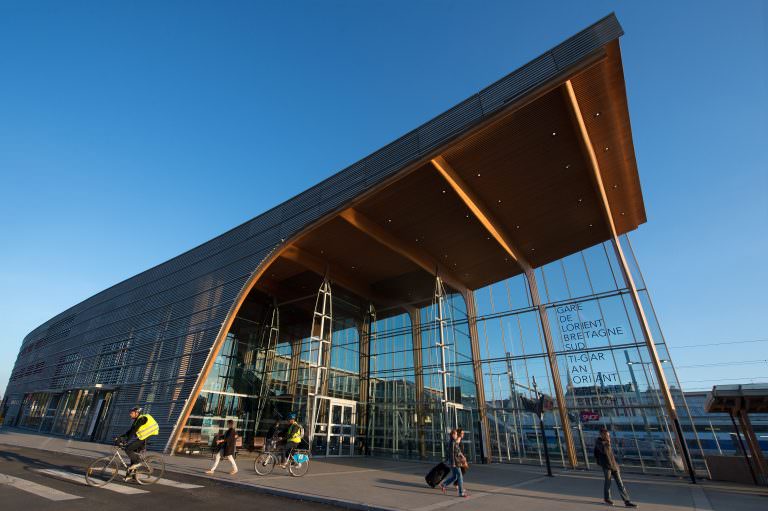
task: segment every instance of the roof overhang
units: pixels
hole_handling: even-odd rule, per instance
[[[417,302],[431,296],[436,272],[455,290],[474,290],[546,264],[612,238],[612,224],[617,234],[627,233],[646,221],[632,138],[619,42],[618,37],[574,60],[560,72],[537,84],[471,128],[455,134],[452,138],[292,237],[257,286],[286,300],[315,289],[317,275],[326,275],[354,294],[379,304]],[[593,166],[600,165],[596,180]]]

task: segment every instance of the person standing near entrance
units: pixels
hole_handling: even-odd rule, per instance
[[[467,461],[461,449],[461,441],[464,433],[462,429],[451,430],[450,438],[447,451],[448,455],[445,463],[451,468],[451,473],[446,480],[439,485],[445,495],[446,487],[456,482],[458,487],[458,493],[460,497],[467,497],[470,495],[464,490],[463,483],[463,475],[461,469],[463,467],[467,467]]]
[[[297,416],[295,412],[291,412],[288,416],[289,425],[286,432],[285,437],[286,442],[284,452],[284,460],[280,467],[287,468],[292,450],[296,449],[302,440],[304,431],[301,425],[296,420]]]
[[[602,467],[604,475],[604,502],[609,505],[614,505],[610,497],[611,479],[615,479],[620,495],[623,500],[626,507],[634,508],[638,507],[630,499],[622,480],[619,467],[612,449],[610,434],[606,427],[601,427],[599,435],[594,448],[594,454],[597,464]]]
[[[213,474],[221,459],[222,455],[228,459],[232,467],[231,471],[229,473],[233,475],[238,472],[238,468],[235,462],[234,457],[237,435],[234,426],[234,420],[228,420],[227,423],[228,428],[223,437],[217,441],[217,450],[215,455],[214,464],[206,473]]]

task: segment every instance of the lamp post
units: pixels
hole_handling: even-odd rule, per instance
[[[540,429],[542,434],[543,444],[543,448],[545,456],[547,470],[547,474],[549,477],[553,477],[551,466],[547,441],[545,433],[543,420],[544,404],[544,394],[538,392],[535,377],[532,377],[533,390],[538,399],[537,406],[537,411]]]

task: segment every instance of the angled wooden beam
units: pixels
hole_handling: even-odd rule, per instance
[[[495,216],[479,197],[465,181],[441,155],[431,160],[432,164],[449,185],[489,233],[509,256],[519,264],[524,270],[531,267],[521,253],[517,250],[500,222],[496,220]]]
[[[491,210],[474,190],[466,182],[461,176],[441,155],[430,161],[435,168],[488,232],[502,248],[523,270],[529,285],[529,290],[532,302],[537,309],[544,337],[558,410],[570,464],[574,468],[578,466],[578,461],[560,377],[552,332],[546,307],[541,300],[533,268],[525,258],[523,253],[515,245],[501,222],[497,220]]]
[[[369,285],[365,282],[343,270],[333,263],[315,255],[310,252],[295,245],[291,245],[281,252],[279,256],[297,263],[303,266],[309,270],[321,276],[328,275],[331,281],[367,300],[376,303],[389,305],[393,305],[393,300],[381,296],[372,291]]]
[[[630,293],[635,311],[640,321],[640,326],[645,338],[647,348],[650,354],[653,368],[670,417],[674,425],[678,439],[691,480],[696,483],[695,472],[679,420],[675,403],[666,379],[647,318],[635,283],[620,242],[602,177],[599,162],[582,114],[580,106],[571,81],[567,80],[562,90],[570,109],[571,118],[585,154],[589,163],[591,177],[597,193],[602,203],[603,213],[611,231],[613,248],[619,262],[622,273]]]
[[[340,217],[357,229],[391,250],[403,256],[427,272],[433,275],[437,272],[446,284],[457,291],[464,292],[467,288],[465,283],[442,265],[432,256],[422,248],[406,242],[396,236],[373,220],[354,208],[350,208],[340,212]]]

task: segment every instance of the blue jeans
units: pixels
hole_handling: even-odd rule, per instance
[[[604,477],[604,500],[608,501],[610,499],[611,479],[613,478],[616,482],[621,497],[625,502],[630,500],[628,493],[624,485],[619,471],[603,467]]]
[[[443,487],[448,487],[455,482],[458,482],[459,495],[464,495],[463,482],[463,476],[461,471],[459,467],[451,467],[451,473],[448,477],[442,484]]]

